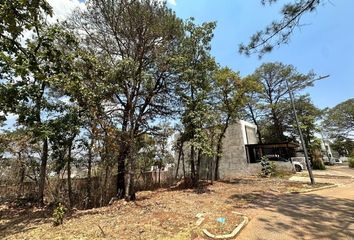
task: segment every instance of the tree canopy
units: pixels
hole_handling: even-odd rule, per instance
[[[307,87],[312,85],[315,74],[311,71],[306,74],[299,73],[293,65],[287,65],[277,62],[274,63],[264,63],[249,77],[255,80],[258,85],[257,91],[253,92],[251,96],[254,99],[258,99],[252,105],[248,104],[248,116],[252,119],[255,124],[259,126],[259,119],[256,119],[256,111],[262,111],[262,116],[266,116],[268,124],[270,119],[271,123],[267,130],[268,142],[279,142],[287,140],[284,134],[285,130],[284,119],[285,117],[283,105],[288,99],[289,90],[287,86],[288,81],[292,90],[297,92]]]
[[[352,98],[340,103],[334,107],[326,110],[323,123],[324,129],[327,132],[331,135],[335,137],[341,136],[354,138],[354,99]]]
[[[113,199],[135,200],[135,191],[146,186],[161,186],[159,174],[158,184],[154,185],[150,169],[161,172],[164,167],[176,162],[175,171],[177,179],[181,168],[186,181],[190,178],[193,187],[198,187],[202,176],[212,181],[219,178],[219,166],[223,153],[223,140],[229,127],[245,115],[259,127],[259,141],[272,142],[296,139],[288,96],[287,81],[296,95],[296,103],[302,127],[306,132],[306,141],[311,145],[319,112],[308,96],[300,96],[301,91],[311,85],[316,75],[311,71],[304,74],[297,71],[295,67],[277,62],[263,64],[252,74],[246,77],[226,66],[221,66],[213,56],[211,50],[216,22],[196,23],[195,19],[181,20],[164,2],[152,0],[90,0],[85,2],[86,8],[77,10],[64,22],[51,23],[46,20],[53,14],[51,6],[44,0],[30,1],[15,0],[0,2],[0,125],[10,115],[17,117],[15,126],[0,133],[0,155],[1,181],[10,182],[15,186],[19,197],[25,195],[24,184],[27,180],[35,185],[34,199],[41,204],[48,202],[66,202],[69,207],[89,208],[106,205]],[[329,129],[347,136],[353,132],[353,101],[349,100],[328,111],[324,122]],[[291,16],[296,17],[296,12],[303,14],[318,6],[319,1],[303,1],[287,5],[284,15],[291,24],[278,23],[266,32],[260,33],[270,36],[291,30],[296,22]],[[260,35],[250,47],[258,48],[267,43]],[[76,189],[72,179],[82,177],[83,187]],[[175,160],[171,148],[175,150]]]
[[[274,47],[279,46],[282,44],[286,44],[290,41],[291,36],[296,28],[301,26],[301,18],[308,13],[314,12],[324,1],[318,0],[300,0],[284,4],[281,10],[281,20],[276,20],[271,23],[262,30],[259,31],[252,35],[248,44],[239,44],[239,53],[247,55],[254,54],[258,54],[259,57],[261,57],[265,54],[272,51]],[[263,0],[260,2],[264,5],[271,5],[279,1],[277,0]]]

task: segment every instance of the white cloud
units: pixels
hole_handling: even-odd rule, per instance
[[[85,9],[85,5],[84,2],[80,2],[79,0],[48,0],[48,3],[52,6],[54,15],[53,18],[53,20],[64,20],[68,17],[69,17],[72,12],[77,8]]]
[[[54,15],[52,19],[54,21],[59,20],[61,21],[66,19],[76,8],[85,9],[85,3],[78,0],[47,0],[50,5],[51,5],[53,9]],[[176,5],[176,0],[156,0],[161,2],[166,1],[171,5],[177,6]]]
[[[176,4],[176,0],[168,0],[168,4],[169,3],[172,5],[176,6],[177,2]]]
[[[177,2],[176,4],[176,0],[155,0],[161,3],[164,2],[166,2],[172,5],[176,6]]]

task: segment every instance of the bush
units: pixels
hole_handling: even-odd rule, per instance
[[[323,163],[322,159],[318,158],[314,158],[312,164],[313,169],[321,170],[325,170],[326,168],[325,164]]]
[[[313,152],[312,150],[312,168],[314,169],[321,170],[325,170],[326,168],[321,158],[322,156],[321,152],[317,149],[316,148]]]
[[[57,226],[62,224],[63,222],[64,216],[67,209],[65,208],[63,204],[59,203],[57,207],[54,209],[53,214],[53,219],[54,223],[53,221],[54,226]]]
[[[350,158],[348,162],[348,164],[350,168],[354,168],[354,158]]]
[[[262,156],[261,163],[262,168],[261,171],[261,176],[264,177],[269,177],[275,173],[276,171],[276,166],[273,162],[269,162],[269,160],[265,155],[263,158]]]

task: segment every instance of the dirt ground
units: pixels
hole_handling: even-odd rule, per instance
[[[153,192],[149,191],[137,193],[137,201],[133,202],[117,201],[110,206],[94,209],[74,212],[65,218],[63,225],[54,227],[50,211],[34,208],[17,209],[4,204],[0,206],[0,239],[162,239],[208,239],[201,233],[201,226],[196,226],[196,214],[201,213],[207,213],[213,216],[225,217],[232,211],[240,212],[252,218],[255,214],[255,208],[253,207],[262,196],[270,193],[275,196],[287,195],[313,187],[305,183],[293,182],[281,179],[246,178],[248,179],[236,179],[231,183],[219,182],[206,186],[198,191],[192,190],[161,189]],[[320,184],[315,187],[324,186]]]
[[[279,198],[269,193],[258,199],[257,204],[257,213],[237,238],[241,240],[296,240],[300,239],[307,240],[354,240],[354,182],[350,183],[342,184],[332,188],[328,188],[307,193],[297,194],[286,194]]]
[[[351,183],[354,179],[354,169],[349,168],[347,164],[346,163],[344,164],[332,166],[326,166],[326,170],[313,170],[313,173],[317,182],[320,183],[329,183],[339,185]],[[304,171],[300,173],[297,173],[294,175],[290,177],[290,180],[301,182],[309,182],[308,172]]]

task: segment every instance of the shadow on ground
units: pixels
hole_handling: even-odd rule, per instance
[[[0,220],[1,218],[0,227],[0,239],[10,235],[21,232],[23,232],[33,229],[30,227],[28,227],[29,223],[42,222],[47,222],[52,221],[49,219],[50,215],[48,211],[39,209],[35,211],[31,208],[10,208],[6,209],[0,209]]]
[[[1,218],[0,227],[0,239],[19,233],[22,233],[36,228],[41,225],[39,223],[43,224],[48,223],[53,224],[52,214],[53,210],[44,208],[42,209],[30,208],[9,208],[0,210],[0,220]],[[77,219],[85,215],[93,215],[100,214],[100,210],[87,210],[89,211],[74,212],[70,212],[66,213],[65,218],[66,221],[73,219]]]
[[[230,196],[236,208],[241,207],[238,205],[241,201],[247,208],[253,208],[267,210],[264,217],[258,215],[257,219],[265,230],[277,234],[285,233],[284,232],[295,239],[302,239],[310,237],[310,239],[354,239],[354,201],[349,199],[326,197],[314,194],[275,194],[263,192],[250,193]]]

